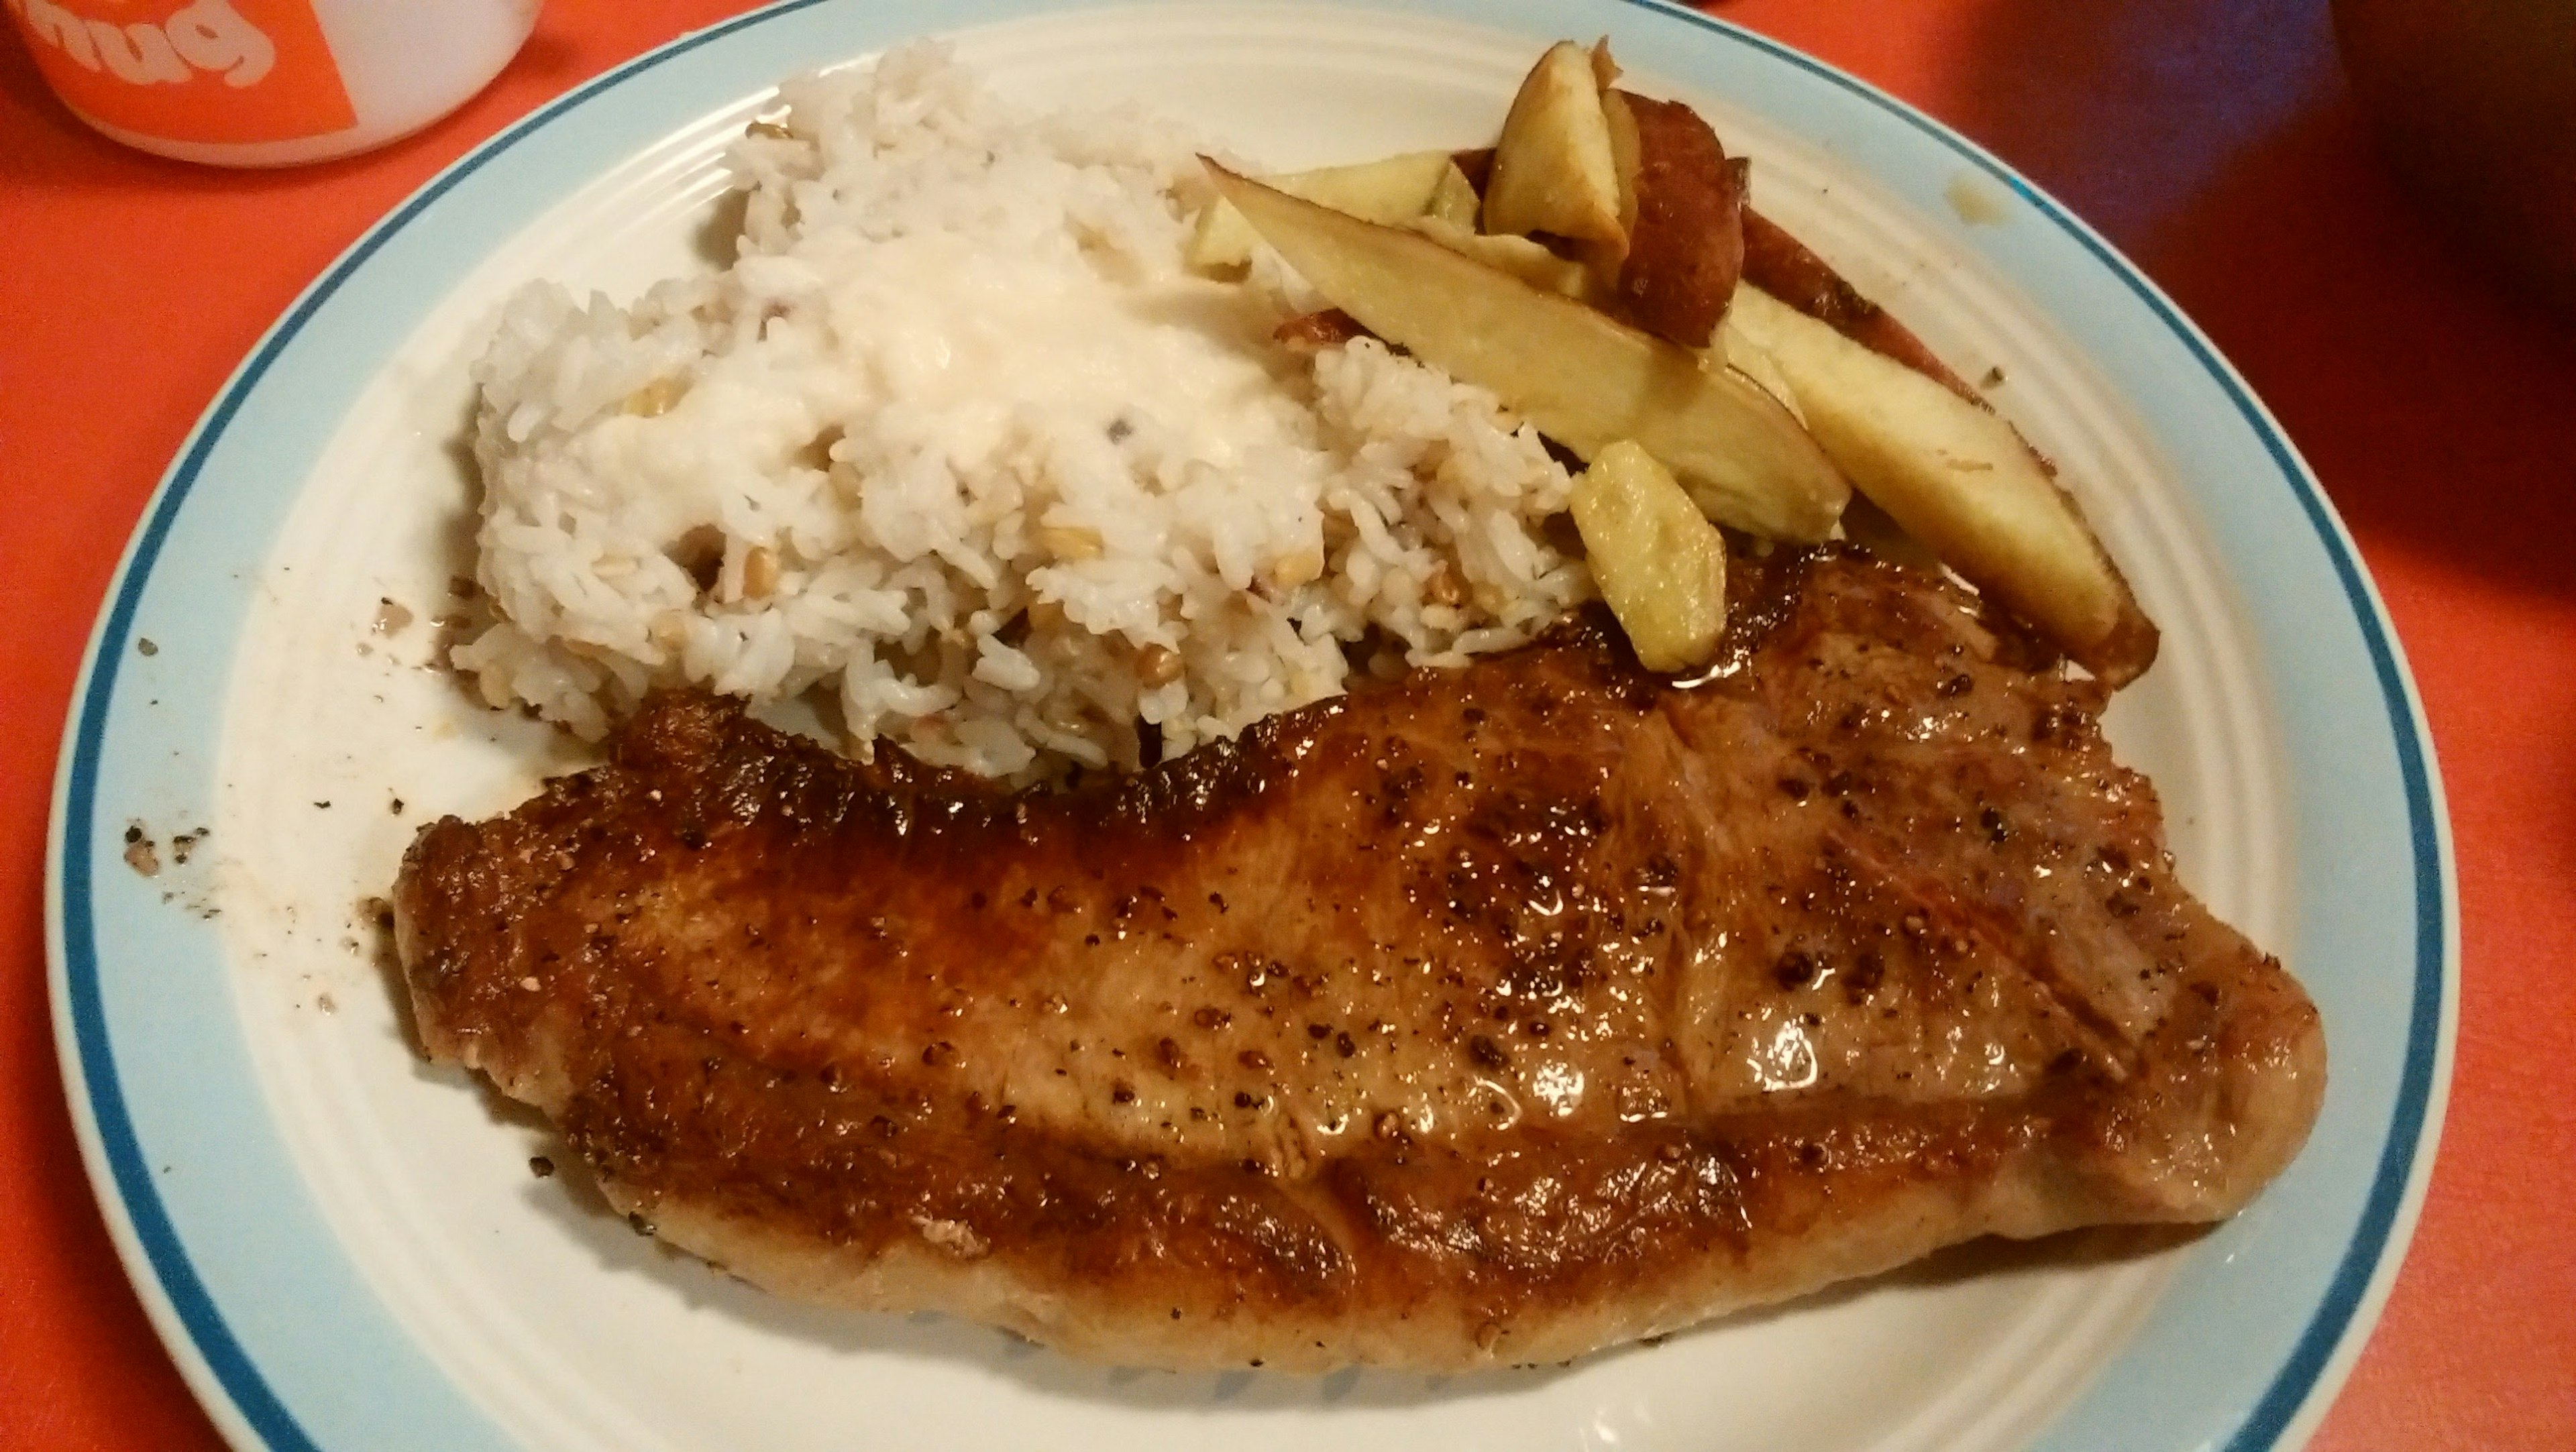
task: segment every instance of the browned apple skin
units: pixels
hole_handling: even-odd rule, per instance
[[[1862,295],[1829,264],[1797,238],[1748,205],[1740,213],[1743,245],[1742,279],[1793,308],[1830,326],[1853,340],[1930,378],[1983,408],[1986,402],[1909,330],[1877,304]]]
[[[1487,186],[1495,151],[1492,146],[1452,152],[1451,158],[1481,197]]]
[[[1693,349],[1709,347],[1744,268],[1745,244],[1742,220],[1746,168],[1728,158],[1714,130],[1688,105],[1620,92],[1635,119],[1639,144],[1635,218],[1616,290],[1619,308],[1633,324],[1667,340]]]

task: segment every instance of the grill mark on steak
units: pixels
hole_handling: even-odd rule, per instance
[[[1689,690],[1643,673],[1597,614],[1457,672],[1421,672],[1280,716],[1160,767],[1062,792],[1008,793],[885,750],[858,764],[699,696],[658,696],[619,734],[612,759],[490,822],[425,828],[397,886],[398,936],[424,1048],[548,1113],[612,1199],[668,1239],[786,1295],[882,1309],[940,1308],[1129,1365],[1546,1362],[1881,1269],[1973,1235],[2228,1215],[2296,1153],[2323,1092],[2323,1038],[2296,983],[2175,883],[2152,789],[2114,762],[2094,722],[2104,695],[1939,581],[1832,550],[1746,562],[1724,658]]]

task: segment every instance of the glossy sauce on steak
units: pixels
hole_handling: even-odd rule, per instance
[[[668,1240],[785,1295],[879,1309],[939,1308],[1128,1365],[1450,1366],[1551,1361],[1878,1270],[1975,1235],[2227,1216],[2291,1159],[2316,1114],[2325,1072],[2316,1013],[2285,971],[2176,884],[2149,784],[2115,763],[2096,726],[2101,688],[2069,678],[1952,586],[1854,554],[1783,552],[1738,571],[1736,619],[1720,669],[1688,688],[1642,673],[1605,619],[1585,618],[1522,650],[1354,690],[1140,774],[1015,795],[884,752],[856,763],[701,696],[658,697],[617,738],[614,759],[485,824],[443,820],[418,838],[398,886],[399,940],[425,1048],[546,1112],[610,1195]]]

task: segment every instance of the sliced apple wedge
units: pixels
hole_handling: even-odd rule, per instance
[[[1588,54],[1597,89],[1606,96],[1613,88],[1623,72],[1613,56],[1607,35],[1598,38]]]
[[[1394,154],[1372,161],[1278,175],[1265,180],[1291,194],[1368,220],[1394,224],[1436,212],[1458,169],[1447,151]],[[1202,212],[1185,258],[1188,266],[1205,271],[1245,266],[1250,259],[1258,235],[1232,206],[1220,199]],[[1464,175],[1455,175],[1454,186],[1465,186]],[[1473,192],[1469,189],[1469,216],[1473,215]],[[1446,204],[1456,207],[1453,193]]]
[[[1594,69],[1603,87],[1602,106],[1609,127],[1613,168],[1617,188],[1619,233],[1615,239],[1578,241],[1575,246],[1594,277],[1593,293],[1603,298],[1614,295],[1631,246],[1639,215],[1642,147],[1638,117],[1627,94],[1610,88],[1610,80],[1618,74],[1604,43],[1594,49]]]
[[[1526,77],[1507,115],[1484,192],[1483,227],[1489,233],[1518,234],[1545,233],[1587,243],[1624,245],[1618,166],[1593,55],[1572,42],[1560,42],[1544,53]]]
[[[1714,655],[1726,622],[1724,539],[1669,472],[1644,449],[1624,439],[1606,447],[1575,482],[1569,504],[1593,577],[1640,661],[1649,670],[1674,673],[1706,664]]]
[[[2116,689],[2144,672],[2154,659],[2159,635],[2077,508],[2010,424],[1929,378],[1748,285],[1739,288],[1728,321],[1772,358],[1792,388],[1815,439],[1867,497],[1959,574],[2033,624],[2075,660]]]
[[[1578,299],[1587,298],[1593,285],[1590,271],[1581,263],[1560,257],[1535,241],[1519,236],[1478,233],[1431,215],[1410,221],[1405,226],[1448,249],[1501,270],[1534,287]]]
[[[1725,524],[1776,539],[1813,542],[1827,537],[1849,496],[1849,486],[1824,452],[1782,405],[1749,380],[1724,369],[1703,367],[1700,356],[1618,322],[1584,304],[1540,289],[1410,231],[1369,223],[1239,176],[1209,160],[1216,187],[1315,289],[1371,331],[1460,379],[1492,390],[1505,405],[1586,460],[1620,439],[1632,439],[1672,470],[1705,514]]]

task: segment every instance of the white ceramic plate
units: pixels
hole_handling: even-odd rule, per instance
[[[570,94],[463,160],[370,233],[281,319],[209,411],[147,512],[100,622],[68,729],[53,824],[53,993],[64,1069],[96,1188],[135,1280],[185,1374],[237,1444],[284,1449],[802,1449],[923,1446],[1226,1447],[2259,1448],[2295,1445],[2320,1413],[2382,1300],[2419,1200],[2447,1073],[2457,955],[2447,835],[2423,725],[2388,625],[2341,527],[2276,427],[2202,337],[2091,232],[1969,143],[1849,78],[1705,17],[1617,0],[1422,0],[1395,13],[1296,4],[1079,7],[1052,0],[797,0],[686,38]],[[2219,911],[2288,958],[2321,1005],[2333,1055],[2328,1103],[2306,1154],[2246,1215],[2200,1238],[2111,1233],[1957,1251],[1907,1271],[1559,1370],[1456,1377],[1167,1375],[1085,1368],[957,1322],[818,1313],[771,1301],[653,1244],[527,1163],[546,1135],[411,1052],[360,899],[384,890],[419,819],[500,810],[570,757],[539,727],[479,710],[429,661],[431,625],[374,633],[384,598],[427,618],[463,564],[473,488],[457,444],[470,398],[464,367],[508,288],[544,276],[623,294],[703,260],[696,239],[725,181],[719,153],[779,76],[932,30],[1029,105],[1138,98],[1274,165],[1489,139],[1518,76],[1544,39],[1609,32],[1636,85],[1699,103],[1757,164],[1761,199],[1974,378],[2002,368],[1996,402],[2062,465],[2166,632],[2164,660],[2113,711],[2114,740],[2161,785],[2181,872]],[[129,832],[151,846],[158,873],[136,870]]]

